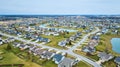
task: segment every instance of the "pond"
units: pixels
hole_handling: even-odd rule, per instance
[[[120,38],[112,38],[111,41],[112,46],[112,50],[115,51],[115,52],[120,54]]]
[[[77,30],[66,29],[62,28],[55,28],[55,30],[62,30],[72,32],[77,32]],[[50,24],[43,24],[41,25],[39,26],[41,27],[46,28],[50,28],[46,26]]]

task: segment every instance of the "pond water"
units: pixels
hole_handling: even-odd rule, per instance
[[[54,28],[57,30],[62,30],[72,32],[77,32],[77,30],[66,29],[62,28]],[[39,26],[41,27],[46,28],[50,28],[46,26],[49,24],[43,24],[41,25]]]
[[[115,52],[120,54],[120,38],[112,38],[111,41],[112,46],[112,50],[115,51]]]

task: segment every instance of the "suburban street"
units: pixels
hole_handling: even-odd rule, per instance
[[[96,30],[90,33],[89,33],[82,38],[84,39],[81,39],[78,43],[74,44],[75,45],[68,50],[71,51],[72,51],[76,49],[76,47],[80,46],[88,37],[89,36],[92,34],[94,34],[99,31],[101,30],[97,27],[96,26]]]
[[[61,52],[66,53],[82,60],[83,60],[92,65],[95,67],[102,67],[100,65],[93,61],[83,56],[77,54],[72,51],[74,50],[79,46],[86,40],[89,35],[90,37],[90,34],[94,34],[99,31],[100,31],[98,27],[96,27],[96,30],[84,36],[83,39],[81,39],[78,43],[74,44],[75,45],[67,50],[62,49],[64,50],[60,49],[59,49],[52,47],[44,45],[44,42],[43,44],[39,44],[35,42],[29,41],[31,40],[26,40],[15,36],[11,36],[11,35],[0,32],[0,34],[4,36],[16,38],[14,39],[21,41],[25,43],[33,44],[41,47],[44,48],[52,49],[56,51],[60,51]]]

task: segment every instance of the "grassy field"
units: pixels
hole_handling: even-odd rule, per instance
[[[120,35],[110,34],[106,34],[108,35],[105,34],[103,35],[101,35],[99,44],[98,45],[97,47],[96,45],[96,50],[99,51],[103,51],[107,50],[108,52],[113,54],[115,56],[120,56],[120,54],[116,53],[112,50],[112,46],[110,40],[113,38],[117,38],[115,37],[120,38]]]
[[[24,67],[41,67],[41,66],[35,63],[28,61],[26,61],[18,57],[13,53],[10,51],[6,51],[5,49],[7,45],[4,45],[0,46],[0,51],[3,52],[4,52],[4,53],[0,55],[1,56],[4,58],[1,60],[0,59],[0,64],[24,64]]]
[[[6,51],[7,44],[3,44],[5,45],[1,45],[0,48],[0,52],[4,52],[1,54],[0,55],[1,56],[4,58],[1,60],[0,59],[0,64],[24,64],[24,66],[22,67],[47,67],[52,66],[53,67],[57,67],[57,65],[51,60],[38,60],[41,58],[37,56],[34,56],[30,54],[30,59],[28,59],[29,57],[25,50],[23,51],[22,51],[17,48],[13,48],[12,46],[12,49],[8,51],[7,49]],[[32,59],[34,59],[33,63],[32,60]],[[21,54],[21,59],[20,57]]]

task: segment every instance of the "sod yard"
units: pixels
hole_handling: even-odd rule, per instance
[[[87,62],[81,61],[79,62],[74,66],[72,67],[93,67],[91,65],[86,63]]]

